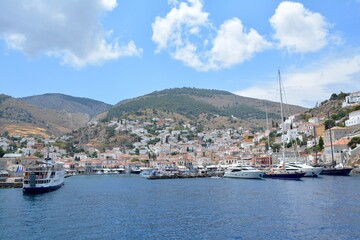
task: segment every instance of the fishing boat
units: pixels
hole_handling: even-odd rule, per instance
[[[301,180],[301,179],[305,174],[306,173],[294,171],[286,171],[285,160],[285,142],[283,137],[284,135],[284,126],[282,126],[282,166],[277,168],[274,168],[264,173],[264,178],[278,179],[289,180]],[[281,121],[283,121],[284,117],[283,105],[282,88],[280,70],[278,70],[278,78],[280,93],[280,99],[281,117]]]
[[[43,160],[38,160],[35,165],[26,168],[24,176],[23,185],[23,193],[26,194],[43,193],[53,191],[61,188],[64,184],[65,171],[64,170],[63,163],[57,162],[48,157]]]

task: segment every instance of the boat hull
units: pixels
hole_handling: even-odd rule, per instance
[[[24,187],[23,189],[23,193],[26,194],[36,194],[49,192],[57,190],[63,186],[64,184],[65,183],[60,183],[62,184],[52,186],[40,187]]]
[[[342,168],[336,169],[338,168],[333,168],[327,169],[325,168],[321,173],[321,175],[325,175],[338,176],[349,176],[350,172],[351,172],[352,168]]]
[[[296,171],[290,170],[291,171],[285,170],[290,173],[295,173],[299,172],[301,173],[305,173],[304,177],[318,177],[321,173],[323,170],[323,168],[316,168],[312,169],[302,168],[303,169],[295,170]]]
[[[229,178],[249,179],[262,179],[264,175],[264,173],[260,171],[253,172],[249,172],[243,171],[245,172],[225,172],[224,177]]]
[[[278,179],[289,180],[301,180],[302,177],[304,177],[305,173],[265,173],[264,176],[264,178]]]

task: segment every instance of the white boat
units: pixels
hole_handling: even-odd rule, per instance
[[[30,193],[28,194],[37,193],[41,193],[53,191],[60,188],[64,185],[65,169],[64,171],[63,163],[59,162],[55,162],[52,158],[47,158],[43,159],[45,160],[39,161],[35,165],[28,167],[25,171],[23,183],[23,193]]]
[[[285,164],[285,168],[287,172],[296,172],[305,173],[304,177],[319,177],[319,176],[324,169],[323,167],[315,167],[308,165],[304,163],[296,162],[290,162]]]
[[[150,168],[149,169],[145,169],[140,172],[140,176],[144,178],[148,178],[152,173],[152,172],[156,170]]]
[[[233,178],[255,179],[262,179],[264,175],[264,172],[253,167],[249,166],[235,165],[237,166],[233,166],[227,169],[224,174],[224,177]]]

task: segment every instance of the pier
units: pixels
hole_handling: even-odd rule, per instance
[[[23,184],[22,182],[22,178],[10,178],[12,177],[8,178],[4,181],[0,182],[0,189],[3,188],[22,188]]]

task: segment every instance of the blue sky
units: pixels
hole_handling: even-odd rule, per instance
[[[224,90],[244,96],[278,101],[277,70],[281,70],[287,103],[310,107],[328,98],[333,93],[360,91],[360,0],[348,0],[271,1],[263,0],[192,0],[184,1],[168,0],[75,0],[69,1],[13,0],[0,2],[0,92],[15,97],[20,97],[51,93],[61,93],[74,96],[90,98],[113,104],[125,99],[136,97],[158,90],[179,87],[189,87]]]

